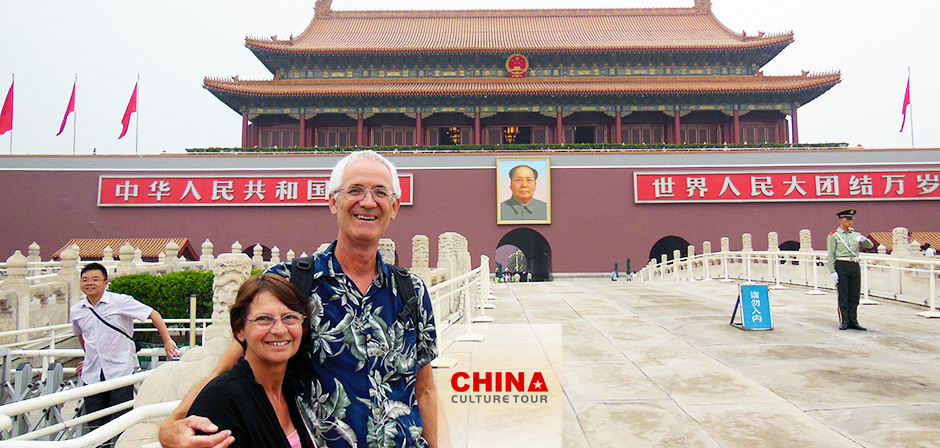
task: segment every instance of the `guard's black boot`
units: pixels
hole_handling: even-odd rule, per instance
[[[844,322],[840,324],[839,329],[840,330],[845,330],[849,328],[849,324]]]

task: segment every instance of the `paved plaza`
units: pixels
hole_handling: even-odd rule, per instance
[[[807,295],[805,289],[770,290],[774,325],[773,331],[744,331],[728,325],[739,288],[736,283],[706,282],[643,283],[594,278],[571,278],[549,282],[493,285],[496,308],[488,311],[494,322],[473,325],[471,333],[485,336],[483,342],[449,342],[465,328],[459,326],[446,332],[442,359],[455,362],[454,367],[434,369],[456,447],[740,447],[940,447],[940,320],[917,317],[920,308],[888,301],[860,307],[859,320],[869,331],[838,331],[835,294]],[[548,390],[542,403],[492,403],[495,394],[456,393],[452,387],[454,372],[522,372],[543,374]]]

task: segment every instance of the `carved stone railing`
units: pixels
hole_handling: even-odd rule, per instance
[[[81,299],[79,268],[87,264],[80,259],[78,245],[62,251],[59,261],[41,261],[39,244],[33,243],[28,248],[28,258],[17,251],[4,263],[0,263],[0,332],[67,323],[69,308]],[[109,279],[131,274],[146,273],[157,275],[184,270],[212,271],[220,260],[213,255],[214,245],[208,239],[202,244],[200,260],[185,260],[178,257],[179,246],[171,240],[157,262],[143,262],[140,250],[126,243],[118,249],[116,259],[113,248],[105,247],[101,262],[109,271]],[[438,265],[435,269],[428,266],[429,250],[428,238],[420,234],[412,239],[412,260],[418,260],[414,270],[430,287],[470,270],[466,238],[456,233],[444,233],[439,238]],[[251,269],[262,269],[282,261],[280,248],[273,246],[269,260],[263,260],[263,248],[256,244],[247,253]],[[380,249],[385,260],[394,260],[395,242],[383,238]],[[230,254],[241,254],[244,250],[238,241],[232,244]],[[294,259],[294,250],[286,253],[286,260]],[[454,311],[458,307],[456,299],[447,311]],[[321,245],[320,250],[325,249],[329,243]],[[28,334],[19,338],[28,339]]]
[[[695,254],[693,246],[689,246],[686,256],[675,250],[671,260],[664,254],[661,261],[652,260],[636,274],[639,281],[697,281],[708,280],[765,282],[779,288],[791,285],[812,288],[806,294],[823,294],[822,290],[835,290],[826,264],[828,252],[812,250],[810,231],[805,229],[800,232],[801,242],[799,251],[780,251],[777,245],[777,233],[771,232],[768,236],[768,251],[753,251],[750,233],[742,235],[742,251],[730,251],[727,237],[721,238],[721,252],[711,253],[711,242],[705,242],[703,253]],[[940,274],[940,257],[927,257],[918,252],[919,242],[908,243],[907,229],[900,227],[893,230],[894,249],[889,256],[884,246],[878,246],[878,254],[864,253],[859,256],[863,299],[874,297],[896,300],[925,307],[929,310],[921,315],[925,317],[940,317],[936,311],[938,274]]]

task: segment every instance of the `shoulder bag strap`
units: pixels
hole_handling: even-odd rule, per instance
[[[112,329],[123,335],[129,339],[133,341],[133,337],[129,335],[120,329],[106,321],[92,308],[94,307],[89,307],[88,309],[103,323]]]
[[[405,268],[394,265],[388,265],[390,269],[396,278],[396,287],[399,297],[404,306],[398,316],[398,320],[404,320],[410,317],[416,330],[418,329],[419,315],[419,299],[416,293],[414,283],[411,278],[410,272]]]

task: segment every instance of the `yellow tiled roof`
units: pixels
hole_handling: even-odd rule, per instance
[[[649,93],[736,93],[759,92],[788,92],[804,90],[827,85],[833,85],[841,81],[841,74],[837,72],[817,75],[795,76],[661,76],[553,78],[455,78],[451,79],[431,78],[329,79],[279,80],[245,80],[205,78],[204,85],[207,89],[248,95],[281,96],[315,95],[328,96],[361,95],[439,95],[480,94],[626,94]]]
[[[318,6],[317,12],[306,29],[298,36],[285,40],[258,38],[246,38],[248,48],[290,53],[397,52],[509,51],[515,52],[552,51],[639,51],[745,49],[789,44],[793,39],[793,32],[768,35],[749,36],[731,31],[718,21],[709,7],[675,8],[592,9],[381,11],[334,11]]]
[[[141,249],[143,259],[157,259],[161,253],[165,252],[166,246],[171,240],[177,243],[180,248],[177,256],[184,256],[189,260],[197,259],[194,250],[187,238],[104,238],[100,239],[72,239],[52,255],[52,259],[58,259],[63,251],[75,244],[79,246],[81,259],[102,259],[104,248],[110,246],[113,252],[113,257],[118,260],[120,247],[128,242],[136,249]]]
[[[909,234],[911,240],[915,240],[921,244],[921,246],[929,242],[932,247],[940,249],[940,232],[922,232],[916,231]],[[892,232],[873,232],[869,234],[869,238],[875,242],[876,247],[882,244],[886,247],[888,252],[893,251],[893,236]]]

